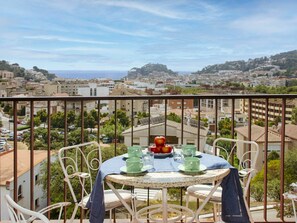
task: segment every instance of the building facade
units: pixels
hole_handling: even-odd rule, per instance
[[[0,177],[1,175],[0,184],[0,221],[5,221],[9,220],[8,212],[5,200],[5,197],[8,193],[12,198],[14,194],[13,163],[13,150],[11,150],[0,154],[0,160],[1,158],[0,167]],[[17,188],[18,200],[18,204],[25,208],[30,209],[30,197],[31,193],[30,188],[30,150],[18,150],[18,178],[17,180],[18,184]],[[47,150],[35,150],[34,155],[34,210],[38,211],[47,206],[47,202],[45,194],[40,183],[41,175],[41,167],[44,162],[47,158]]]

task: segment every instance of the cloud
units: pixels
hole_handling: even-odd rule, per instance
[[[297,17],[291,17],[276,15],[277,14],[272,15],[269,13],[264,13],[260,15],[254,15],[237,19],[230,24],[231,28],[234,28],[242,31],[246,33],[258,34],[261,35],[282,34],[286,34],[291,32],[292,31],[296,30],[296,27]]]
[[[92,40],[82,39],[70,38],[57,36],[45,35],[38,35],[34,36],[25,36],[22,38],[29,39],[46,40],[54,41],[67,42],[83,43],[92,44],[100,44],[104,45],[115,44],[114,42],[110,42],[100,41]]]
[[[110,0],[106,1],[105,0],[101,1],[94,1],[97,3],[103,5],[109,6],[126,8],[136,10],[155,15],[172,19],[187,19],[188,17],[182,13],[172,10],[160,7],[160,4],[156,5],[143,4],[143,2],[135,1],[116,1]]]
[[[155,35],[155,33],[141,30],[129,31],[119,29],[115,28],[110,27],[112,26],[107,26],[100,24],[95,24],[96,27],[103,30],[107,31],[124,35],[132,36],[143,37],[150,37]]]
[[[129,9],[146,13],[160,17],[171,19],[184,20],[199,20],[212,19],[222,15],[222,11],[216,5],[212,5],[207,2],[201,1],[184,1],[180,0],[170,1],[139,1],[107,0],[109,1],[103,0],[93,0],[94,3],[106,6],[112,7],[116,7]],[[190,13],[183,10],[183,8],[189,8],[189,5],[191,5],[190,8],[191,8]]]

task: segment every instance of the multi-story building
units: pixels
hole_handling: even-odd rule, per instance
[[[168,104],[170,108],[175,109],[181,109],[182,107],[182,100],[170,99],[169,101],[168,99]],[[193,109],[194,107],[194,100],[190,99],[185,99],[184,102],[184,109]]]
[[[112,92],[111,95],[117,96],[124,95],[147,95],[144,91],[133,89],[128,88],[127,89],[125,85],[117,85]],[[146,100],[134,100],[133,103],[133,111],[135,116],[138,112],[147,112],[148,110],[148,101]],[[132,116],[132,104],[131,100],[117,100],[117,109],[120,109],[126,112],[126,115],[130,117]],[[114,101],[110,101],[109,104],[109,111],[111,114],[114,113],[115,109],[115,105]]]
[[[0,70],[0,79],[13,79],[14,77],[14,73],[9,71],[4,70]]]
[[[84,87],[88,86],[88,81],[86,80],[73,79],[55,78],[53,82],[53,83],[58,85],[57,88],[57,92],[61,93],[65,93],[69,95],[70,96],[78,95],[78,88],[80,87]]]
[[[14,195],[14,180],[13,176],[14,162],[14,154],[13,150],[11,150],[6,152],[0,153],[0,213],[0,221],[9,220],[8,212],[5,200],[5,195],[9,194],[12,198]],[[30,189],[30,150],[18,150],[17,163],[18,168],[17,175],[17,181],[18,183],[17,188],[18,204],[26,208],[30,209],[30,196],[32,192]],[[45,196],[45,193],[42,188],[42,184],[40,184],[41,174],[41,167],[43,163],[47,158],[47,151],[43,150],[34,150],[34,210],[39,210],[47,206],[47,201]]]
[[[273,98],[268,100],[268,120],[270,121],[274,121],[278,117],[282,117],[282,100]],[[258,120],[265,120],[265,116],[266,104],[265,99],[253,99],[252,102],[252,118]],[[292,113],[293,108],[295,108],[297,104],[297,100],[295,99],[287,99],[286,102],[286,122],[290,122],[291,121]],[[242,98],[241,103],[241,111],[246,114],[248,114],[248,104],[249,104],[248,100]]]

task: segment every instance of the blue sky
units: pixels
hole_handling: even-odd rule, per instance
[[[1,2],[0,13],[0,59],[19,64],[24,67],[29,68],[36,66],[50,70],[128,70],[134,67],[140,67],[147,63],[161,63],[166,65],[174,71],[196,71],[206,66],[227,61],[254,58],[297,49],[297,1],[277,0],[249,0],[243,1],[207,0],[203,1],[169,0],[126,1],[106,0],[10,0]]]

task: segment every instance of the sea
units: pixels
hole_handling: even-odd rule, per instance
[[[126,76],[128,72],[126,71],[122,71],[104,70],[49,70],[50,73],[52,73],[56,74],[57,77],[65,78],[78,79],[86,79],[105,78],[110,78],[114,80],[118,80]]]
[[[86,79],[105,78],[109,78],[113,80],[119,80],[128,75],[128,71],[102,70],[49,70],[50,74],[51,73],[57,74],[55,75],[62,78],[81,79]],[[192,72],[190,71],[178,71],[178,74],[181,75],[189,74]]]

